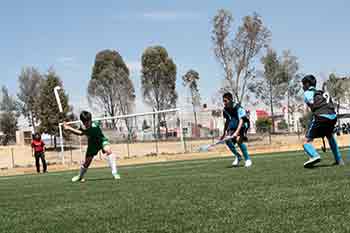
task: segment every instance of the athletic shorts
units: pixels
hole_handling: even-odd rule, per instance
[[[332,120],[324,117],[320,117],[316,116],[315,117],[310,124],[306,134],[306,138],[310,139],[327,137],[332,135],[334,131],[334,128],[337,122],[337,118]]]
[[[247,128],[244,123],[239,132],[239,139],[238,143],[241,143],[245,141],[248,141],[247,134]],[[228,135],[229,136],[233,135],[236,130],[238,125],[235,121],[231,121],[229,124],[228,131],[227,129]],[[235,143],[238,142],[235,140],[231,140]]]
[[[96,156],[101,149],[104,153],[103,148],[107,145],[109,145],[109,142],[107,138],[103,138],[101,142],[102,143],[96,143],[98,144],[94,143],[95,144],[91,143],[89,144],[86,152],[86,157]]]

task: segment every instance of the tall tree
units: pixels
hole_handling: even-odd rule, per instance
[[[255,93],[256,97],[260,100],[266,105],[270,107],[271,116],[272,122],[272,132],[275,132],[275,118],[274,120],[275,107],[280,107],[286,91],[286,82],[285,77],[281,74],[280,63],[277,56],[276,52],[271,49],[268,49],[267,55],[262,58],[262,62],[264,66],[264,70],[263,74],[260,79],[254,85],[250,85],[250,90]]]
[[[145,103],[153,108],[153,109],[158,111],[176,107],[176,104],[178,96],[176,90],[176,74],[177,69],[175,64],[168,54],[165,48],[159,46],[147,47],[142,56],[142,75],[141,77],[142,93]],[[165,119],[165,114],[158,115],[158,136],[160,136],[160,126],[161,118]]]
[[[19,83],[19,92],[17,96],[20,101],[19,105],[22,113],[28,120],[29,124],[33,127],[34,131],[36,131],[36,124],[38,121],[38,110],[37,108],[40,97],[40,88],[43,78],[39,71],[33,67],[29,67],[22,69],[21,73],[18,79]]]
[[[288,131],[291,124],[290,115],[296,112],[302,112],[303,110],[302,85],[300,84],[302,76],[299,72],[298,74],[299,66],[298,62],[297,57],[292,55],[290,50],[284,50],[281,59],[281,75],[283,75],[287,85],[286,89],[287,105],[287,117]]]
[[[7,88],[4,86],[2,86],[0,96],[0,131],[2,131],[5,136],[5,141],[2,143],[6,144],[11,141],[15,141],[16,139],[17,122],[19,114],[18,113],[18,106],[16,101],[15,98],[10,95]]]
[[[201,100],[198,86],[198,82],[200,78],[199,75],[199,73],[194,70],[190,70],[182,77],[183,81],[183,85],[188,87],[190,91],[191,95],[191,100],[194,117],[195,124],[196,134],[198,134],[198,129],[197,112],[197,108],[200,107],[200,100]]]
[[[38,105],[38,117],[40,125],[38,130],[45,133],[49,134],[54,137],[55,146],[56,148],[56,136],[58,136],[59,131],[58,124],[62,122],[67,119],[67,114],[71,111],[71,107],[68,104],[68,95],[64,92],[62,81],[53,69],[51,69],[44,75],[44,79],[41,84],[40,90],[40,99]],[[60,90],[59,95],[64,113],[60,113],[57,102],[55,101],[54,88],[57,86],[61,86],[62,89]]]
[[[253,62],[262,49],[267,46],[271,38],[271,34],[264,24],[261,17],[254,12],[252,16],[244,16],[242,25],[239,26],[234,38],[233,39],[229,38],[232,33],[232,25],[233,19],[232,14],[228,10],[220,9],[213,20],[212,40],[214,45],[214,53],[216,58],[224,70],[225,74],[225,82],[223,90],[232,92],[238,102],[241,102],[248,98],[246,92],[250,83],[252,83],[254,78],[256,77]]]
[[[1,88],[0,99],[0,109],[1,111],[10,112],[15,112],[18,116],[17,110],[18,112],[18,103],[14,97],[10,95],[6,86],[2,86]]]
[[[346,90],[347,90],[345,94],[345,98],[347,105],[346,103],[346,108],[349,109],[350,109],[350,77],[346,77],[342,78],[344,79]]]
[[[125,115],[132,113],[134,109],[135,95],[135,90],[132,82],[128,75],[130,75],[129,70],[120,54],[116,51],[112,50],[104,50],[98,53],[97,53],[91,79],[88,88],[88,99],[91,105],[96,106],[105,112],[110,116]],[[124,119],[129,132],[131,129],[132,119]],[[115,121],[112,122],[115,128]]]
[[[342,102],[344,102],[346,98],[346,92],[348,91],[347,86],[348,88],[347,84],[346,79],[341,79],[343,78],[338,77],[333,73],[332,72],[329,76],[329,79],[324,82],[322,88],[323,90],[328,92],[332,98],[333,101],[336,105],[336,111],[338,115],[339,113],[340,107]]]

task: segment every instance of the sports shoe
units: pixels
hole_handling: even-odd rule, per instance
[[[115,174],[114,176],[113,174],[114,179],[116,180],[121,179],[120,175],[119,174]]]
[[[72,182],[76,182],[80,181],[81,182],[85,182],[85,179],[80,177],[80,175],[76,175],[78,176],[74,176],[72,179]]]
[[[321,160],[319,156],[315,156],[317,157],[311,158],[306,162],[304,164],[304,168],[309,168],[314,166],[312,165],[316,165],[315,164],[320,162]]]
[[[252,166],[252,161],[250,160],[246,160],[245,163],[245,167],[247,168]]]
[[[233,167],[237,167],[239,164],[239,162],[243,159],[241,157],[237,156],[236,155],[235,159],[232,164]]]
[[[340,160],[333,163],[332,165],[337,166],[344,166],[345,164],[343,160],[341,158]]]

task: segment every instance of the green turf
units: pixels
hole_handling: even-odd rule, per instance
[[[92,169],[88,171],[86,183],[71,183],[70,179],[77,172],[50,173],[43,175],[17,176],[0,178],[0,232],[12,233],[39,232],[63,232],[67,233],[78,232],[88,233],[93,232],[220,232],[309,232],[350,232],[350,166],[338,167],[328,166],[333,162],[330,155],[323,155],[324,159],[316,169],[304,169],[302,165],[306,157],[299,152],[253,156],[254,167],[248,169],[242,168],[229,168],[232,159],[218,159],[176,162],[143,166],[125,167],[120,169],[122,179],[118,181],[111,180],[109,169]]]

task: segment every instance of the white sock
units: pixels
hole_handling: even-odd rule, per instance
[[[87,172],[87,168],[86,168],[83,166],[81,166],[80,171],[80,175],[79,173],[80,178],[83,178],[86,172]]]
[[[112,175],[116,175],[117,173],[117,167],[115,158],[114,154],[111,154],[107,156],[107,160],[110,167],[112,171]]]

